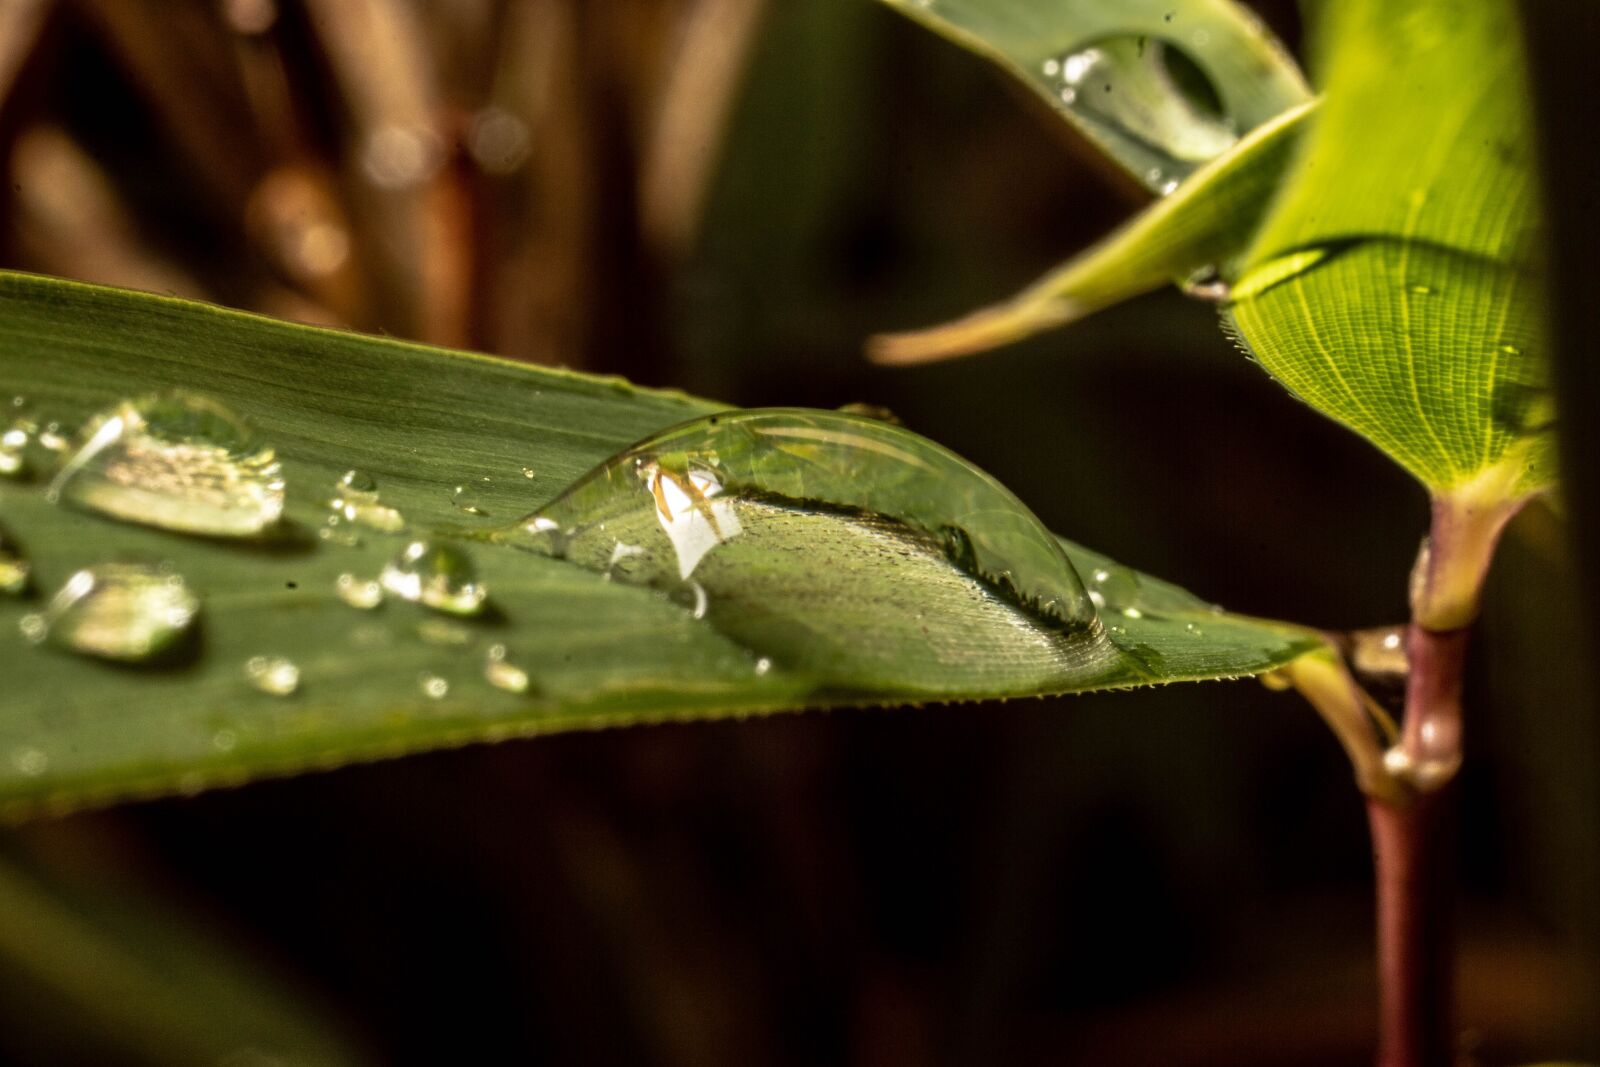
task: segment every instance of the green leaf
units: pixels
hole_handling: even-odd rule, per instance
[[[1247,249],[1289,162],[1298,136],[1316,107],[1315,101],[1298,105],[1256,128],[1126,225],[1044,277],[1013,298],[936,328],[874,337],[868,352],[879,363],[911,363],[983,351],[1071,322],[1120,301],[1174,282],[1185,284],[1202,275],[1235,276],[1235,259]]]
[[[49,501],[44,469],[27,481],[0,479],[0,521],[34,567],[31,599],[0,596],[0,801],[19,811],[183,790],[477,740],[644,721],[696,719],[809,707],[1027,695],[1261,673],[1321,644],[1305,629],[1224,614],[1192,596],[1063,541],[1068,557],[1103,603],[1104,632],[1092,642],[1050,627],[924,536],[845,508],[783,508],[750,581],[761,593],[703,618],[671,596],[507,543],[505,531],[632,441],[722,408],[704,401],[609,380],[275,321],[186,302],[22,275],[0,275],[0,395],[23,394],[34,417],[71,427],[118,400],[176,387],[209,397],[249,420],[276,452],[288,490],[283,522],[264,540],[185,536]],[[20,621],[79,568],[114,560],[169,564],[201,599],[197,638],[163,664],[120,666],[23,640]],[[456,619],[392,597],[374,611],[357,610],[335,592],[341,573],[370,579],[419,533],[466,543],[489,594],[489,612]],[[319,537],[341,472],[366,470],[411,527],[406,533],[361,529],[359,545]],[[298,691],[279,697],[252,686],[245,665],[254,657],[287,656],[301,671]],[[523,694],[490,685],[490,648],[531,681]],[[476,486],[475,514],[452,506],[453,486]],[[911,452],[937,447],[902,433]]]
[[[1438,495],[1469,495],[1482,506],[1547,486],[1554,477],[1538,288],[1534,270],[1539,213],[1535,202],[1523,62],[1516,19],[1507,0],[1437,0],[1403,6],[1370,0],[1322,4],[1316,39],[1324,57],[1325,99],[1287,185],[1247,256],[1228,312],[1233,328],[1266,369],[1312,406],[1366,436]]]
[[[1194,169],[1228,149],[1244,134],[1309,98],[1297,66],[1249,10],[1228,0],[924,0],[884,0],[902,13],[1012,72],[1147,187],[1165,194]]]

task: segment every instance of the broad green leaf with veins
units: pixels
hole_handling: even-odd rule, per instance
[[[1193,170],[1226,151],[1242,136],[1310,96],[1296,65],[1246,7],[1224,0],[884,0],[902,13],[1011,71],[1039,94],[1109,155],[1154,192],[1166,193]]]
[[[1325,97],[1293,172],[1246,258],[1228,313],[1233,329],[1264,367],[1312,406],[1366,436],[1436,493],[1492,500],[1543,488],[1554,480],[1551,400],[1546,385],[1535,260],[1539,218],[1534,191],[1522,54],[1512,6],[1505,0],[1434,0],[1399,6],[1379,0],[1341,0],[1323,5],[1318,38],[1325,61]]]
[[[61,459],[35,448],[28,477],[0,477],[0,537],[32,567],[28,594],[0,596],[0,807],[20,813],[207,786],[474,741],[646,721],[691,720],[813,707],[1033,695],[1264,673],[1322,645],[1320,636],[1300,627],[1237,616],[1064,540],[1058,551],[1027,509],[985,475],[916,434],[830,412],[741,413],[676,393],[337,331],[308,328],[192,303],[23,275],[0,274],[0,397],[26,396],[22,416],[71,428],[120,401],[179,388],[208,400],[184,426],[237,444],[251,463],[235,480],[225,456],[196,442],[169,456],[153,437],[121,455],[110,445],[74,477],[103,479],[94,493],[46,491]],[[156,603],[196,620],[164,661],[109,662],[30,640],[51,594],[83,567],[164,566],[183,578],[192,600],[160,585]],[[426,609],[403,573],[377,606],[366,586],[416,537],[468,553],[488,594],[486,610],[460,617]],[[126,519],[146,514],[170,523],[177,511],[123,491],[148,474],[147,490],[209,492],[203,523],[239,524],[225,492],[244,488],[283,517],[257,537],[196,536]],[[530,513],[550,507],[575,534],[566,557],[511,535]],[[681,427],[613,466],[615,495],[564,492],[609,458],[670,427]],[[395,508],[402,521],[329,525],[331,496],[346,506]],[[662,532],[694,546],[662,574],[637,569],[662,551]],[[374,476],[380,505],[338,482],[348,468]],[[218,405],[248,421],[270,456],[219,414]],[[711,428],[712,417],[761,431],[748,439]],[[471,598],[438,601],[459,611]],[[281,656],[298,674],[271,668]]]

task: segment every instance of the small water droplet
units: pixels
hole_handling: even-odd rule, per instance
[[[424,695],[431,699],[440,700],[449,694],[450,686],[448,680],[441,676],[429,673],[419,674],[419,686]]]
[[[1185,631],[1190,635],[1198,637],[1204,635],[1203,629],[1196,623],[1190,622],[1185,624]]]
[[[1122,610],[1123,617],[1134,619],[1138,619],[1143,617],[1143,613],[1138,607],[1127,607]]]
[[[759,676],[764,676],[768,674],[772,667],[772,659],[763,656],[757,659],[754,666],[755,673]]]
[[[451,498],[452,505],[458,510],[466,514],[479,515],[487,514],[481,506],[481,493],[478,484],[467,482],[455,486],[452,491]]]
[[[1430,294],[1434,291],[1430,286],[1423,284],[1415,284],[1409,287],[1411,293],[1419,295],[1426,295]]]
[[[530,678],[526,670],[507,660],[507,649],[505,645],[496,643],[488,649],[485,661],[485,679],[495,687],[509,692],[521,694],[528,691],[530,684]]]
[[[15,750],[11,755],[12,764],[20,773],[28,777],[37,777],[41,775],[48,769],[49,761],[48,756],[41,750],[31,747],[26,747]]]
[[[212,747],[220,752],[228,752],[236,748],[238,741],[238,734],[232,729],[223,729],[215,732],[211,739]]]
[[[189,630],[199,610],[199,602],[180,575],[142,564],[101,564],[78,571],[65,582],[42,613],[25,616],[19,625],[25,637],[36,643],[46,640],[81,654],[122,662],[146,662],[176,647]]]
[[[26,592],[30,584],[31,564],[22,549],[9,535],[4,527],[0,527],[0,593],[12,595],[20,595]]]
[[[47,495],[120,519],[189,533],[226,537],[256,536],[279,520],[284,504],[284,483],[273,450],[260,443],[244,421],[214,400],[182,392],[169,392],[120,402],[94,416],[82,430],[77,446],[50,485]]]
[[[1047,77],[1055,77],[1060,73],[1061,67],[1060,59],[1052,58],[1044,61],[1042,65],[1042,72]]]
[[[334,497],[328,502],[330,511],[326,527],[318,533],[325,540],[353,547],[361,543],[359,535],[349,530],[338,530],[340,526],[348,523],[383,532],[399,532],[405,528],[405,519],[398,510],[382,503],[375,479],[364,471],[353,469],[342,475],[336,484]]]
[[[363,610],[371,610],[377,608],[383,601],[383,588],[378,581],[370,579],[361,579],[348,571],[338,576],[335,583],[336,592],[340,599],[349,606]]]
[[[245,672],[252,685],[263,692],[278,696],[288,696],[297,691],[300,681],[300,671],[297,665],[287,658],[279,656],[258,656],[250,657],[245,666]]]
[[[1112,635],[1121,636],[1126,634],[1126,628],[1119,624],[1110,624],[1107,628]]]
[[[521,475],[527,479],[532,479],[536,477],[536,473],[534,469],[525,466],[521,468]]]
[[[345,494],[365,496],[375,500],[377,495],[378,487],[376,480],[368,473],[359,469],[349,469],[338,479],[338,489]]]
[[[422,604],[439,611],[457,615],[473,615],[482,611],[488,592],[478,580],[474,564],[465,550],[449,542],[437,541],[414,541],[407,545],[384,569],[380,577],[384,589],[405,600]]]
[[[67,452],[71,447],[70,436],[59,421],[50,421],[43,426],[38,433],[37,440],[41,447],[51,452],[59,454]]]
[[[1505,355],[1516,356],[1521,354],[1521,349],[1513,344],[1506,343],[1498,346],[1498,351]]]
[[[30,442],[30,422],[19,419],[10,428],[0,435],[0,476],[21,478],[28,474],[27,450]]]

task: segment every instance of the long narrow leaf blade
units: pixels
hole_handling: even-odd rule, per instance
[[[247,418],[276,450],[288,488],[283,528],[268,542],[186,536],[50,502],[41,470],[30,480],[0,479],[0,521],[32,565],[32,597],[0,597],[0,802],[18,811],[172,792],[466,742],[643,721],[686,720],[810,707],[1027,695],[1260,673],[1321,643],[1304,629],[1228,615],[1187,594],[1069,544],[1066,552],[1100,599],[1103,639],[1091,658],[1063,654],[1061,641],[940,554],[834,512],[792,515],[781,526],[785,564],[756,582],[765,592],[722,628],[658,592],[483,537],[547,503],[582,474],[635,440],[719,407],[681,395],[348,333],[307,328],[192,303],[21,275],[0,275],[0,386],[37,417],[73,426],[117,399],[176,386],[214,399]],[[24,640],[20,621],[80,567],[129,558],[170,565],[200,597],[199,640],[182,660],[162,667],[116,666]],[[395,599],[364,612],[340,597],[339,576],[373,577],[412,536],[463,538],[490,593],[488,614],[456,620]],[[406,533],[363,530],[357,544],[319,538],[339,475],[351,467],[368,472],[410,525]],[[848,632],[843,663],[734,639],[775,622]],[[298,687],[282,696],[253,685],[248,664],[257,657],[284,657],[298,668]],[[490,663],[511,664],[526,677],[525,691],[493,683]],[[454,487],[474,486],[472,512],[454,506]]]

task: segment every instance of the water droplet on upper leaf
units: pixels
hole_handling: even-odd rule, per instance
[[[37,643],[45,640],[76,652],[105,659],[133,663],[151,661],[176,648],[187,635],[199,611],[199,601],[180,576],[143,564],[101,564],[78,571],[67,580],[42,613],[27,616],[20,622],[24,636]]]
[[[488,592],[478,580],[475,566],[465,550],[447,541],[414,541],[407,545],[384,569],[380,577],[383,588],[405,600],[421,604],[439,611],[457,615],[473,615],[482,611]]]
[[[1139,158],[1146,185],[1164,195],[1173,190],[1182,176],[1231,147],[1238,139],[1237,127],[1225,114],[1214,84],[1193,58],[1175,43],[1142,35],[1108,37],[1045,60],[1039,68],[1043,81],[1094,137],[1113,143],[1125,156]]]
[[[441,699],[448,695],[450,687],[449,681],[440,675],[425,673],[418,678],[419,687],[426,697],[436,700]]]
[[[279,656],[253,656],[246,662],[245,672],[252,685],[263,692],[278,696],[288,696],[297,691],[300,681],[300,671],[297,665],[287,658]]]
[[[172,392],[119,402],[91,419],[81,431],[76,448],[62,466],[47,492],[52,500],[61,499],[120,519],[189,533],[227,537],[246,537],[259,534],[278,521],[284,505],[284,483],[273,450],[262,444],[244,421],[216,401],[189,393]]]

